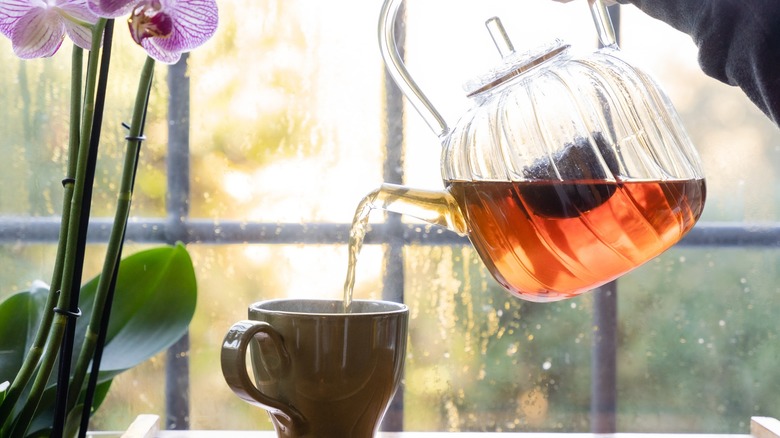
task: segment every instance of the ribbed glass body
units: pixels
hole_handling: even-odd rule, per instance
[[[474,105],[458,122],[445,138],[442,162],[442,176],[445,181],[509,181],[597,179],[610,181],[690,179],[702,179],[703,175],[698,155],[680,122],[679,117],[664,93],[648,75],[623,60],[618,50],[607,48],[582,56],[574,56],[568,48],[563,48],[558,54],[494,87],[473,95]]]

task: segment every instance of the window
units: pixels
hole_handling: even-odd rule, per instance
[[[616,282],[614,291],[594,292],[565,302],[538,305],[519,301],[500,291],[466,241],[395,215],[372,214],[373,227],[358,266],[356,296],[402,298],[412,309],[410,344],[401,402],[385,424],[410,430],[584,431],[613,424],[622,431],[747,433],[749,415],[780,416],[774,400],[777,372],[778,236],[780,133],[740,92],[704,76],[696,65],[696,51],[689,38],[625,5],[620,9],[622,50],[655,76],[670,95],[704,161],[709,199],[701,222],[683,243]],[[188,58],[189,68],[158,69],[125,255],[153,244],[185,240],[196,265],[200,299],[189,337],[173,350],[117,378],[106,403],[92,422],[97,429],[120,429],[141,413],[169,413],[168,426],[198,429],[269,429],[266,414],[236,398],[225,385],[219,367],[219,345],[229,325],[245,317],[247,304],[257,300],[289,295],[339,298],[346,270],[346,235],[358,201],[383,181],[397,180],[416,187],[440,188],[438,140],[385,81],[375,33],[380,2],[291,0],[221,2],[221,25],[215,38]],[[67,127],[67,56],[21,64],[3,47],[0,99],[10,110],[0,121],[0,147],[7,158],[0,163],[5,182],[0,192],[0,274],[3,296],[49,276],[56,230],[58,189],[64,161],[59,149]],[[459,85],[498,59],[482,22],[498,14],[518,49],[558,37],[587,48],[597,41],[586,5],[577,3],[485,1],[409,0],[406,5],[406,56],[411,73],[451,124],[468,105]],[[99,175],[94,212],[109,217],[114,175],[109,171]],[[132,76],[144,56],[139,52],[112,71],[111,81],[134,87]],[[117,94],[103,138],[118,132],[130,98]],[[616,417],[602,419],[591,413],[591,400],[617,404]],[[105,143],[103,163],[117,162],[119,146]],[[105,235],[95,226],[92,248],[99,255]],[[133,53],[130,40],[121,34],[122,53]],[[86,278],[98,271],[88,264]]]

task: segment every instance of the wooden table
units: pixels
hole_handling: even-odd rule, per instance
[[[87,435],[91,438],[276,438],[274,431],[166,431],[159,428],[159,416],[153,415],[140,415],[131,425],[126,432],[94,432]],[[410,432],[381,432],[374,438],[605,438],[605,434],[577,433],[483,433],[461,432]],[[751,417],[751,434],[683,434],[619,433],[607,435],[613,438],[780,438],[780,423],[777,419],[766,417]]]

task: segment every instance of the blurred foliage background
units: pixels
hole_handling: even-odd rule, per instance
[[[382,66],[376,42],[376,21],[381,1],[238,0],[220,2],[220,29],[213,40],[190,56],[192,121],[190,214],[193,218],[240,222],[349,223],[359,199],[381,182],[385,122]],[[413,313],[404,389],[405,427],[409,430],[518,431],[588,432],[589,428],[593,296],[588,294],[565,302],[540,304],[520,302],[499,289],[470,247],[410,246],[405,249],[405,299]],[[780,296],[777,247],[676,247],[619,280],[618,431],[747,433],[750,415],[780,416],[776,399]],[[705,77],[696,64],[696,51],[690,39],[645,16],[631,6],[621,7],[622,50],[654,75],[671,96],[703,158],[708,184],[708,202],[702,221],[757,224],[777,221],[780,204],[780,132],[737,90]],[[345,244],[289,245],[223,245],[195,242],[188,246],[196,265],[200,296],[190,335],[191,388],[191,426],[195,429],[271,429],[265,413],[235,398],[224,383],[219,367],[219,345],[230,324],[245,317],[247,305],[255,300],[285,296],[340,297],[347,257]],[[459,84],[498,59],[482,26],[483,18],[499,14],[518,48],[556,37],[592,48],[596,41],[585,3],[564,5],[544,0],[524,1],[408,0],[407,57],[411,72],[448,119],[454,121],[468,104]],[[0,47],[0,100],[6,109],[0,119],[0,175],[0,228],[4,218],[57,216],[65,163],[69,62],[66,44],[54,59],[18,62],[5,39]],[[124,127],[143,54],[124,33],[118,31],[93,212],[111,215]],[[167,109],[166,67],[158,66],[132,213],[134,217],[165,217]],[[108,400],[92,422],[95,429],[122,429],[139,413],[164,414],[164,358],[158,357],[116,379]],[[0,298],[28,286],[35,279],[49,280],[54,246],[20,239],[0,245]],[[405,118],[406,136],[403,169],[409,184],[439,188],[438,143],[410,107]],[[377,298],[381,292],[383,247],[369,244],[360,256],[356,297]],[[97,259],[104,247],[94,243],[89,252]],[[145,247],[129,241],[126,254]],[[98,270],[95,262],[87,261],[89,276]]]

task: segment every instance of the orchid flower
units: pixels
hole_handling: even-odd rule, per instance
[[[178,61],[182,53],[187,52],[201,45],[213,35],[217,28],[218,16],[216,0],[88,0],[89,8],[99,16],[112,18],[131,13],[128,22],[131,34],[135,42],[143,47],[152,58],[158,61],[171,64]]]
[[[52,56],[58,50],[67,34],[76,45],[88,50],[91,48],[92,34],[92,28],[99,18],[87,8],[87,0],[1,0],[0,5],[0,32],[11,40],[14,52],[19,58],[28,59]]]

